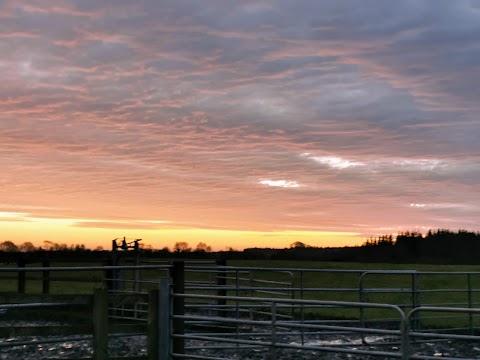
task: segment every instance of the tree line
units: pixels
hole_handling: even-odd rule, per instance
[[[386,257],[391,260],[396,261],[456,263],[480,263],[480,233],[461,229],[455,232],[448,229],[438,229],[434,230],[430,229],[425,235],[417,231],[406,231],[398,233],[395,238],[391,235],[384,235],[374,238],[368,239],[362,246],[370,251],[370,256],[375,257]]]
[[[143,246],[139,249],[144,257],[200,259],[265,260],[299,260],[361,262],[398,262],[421,263],[467,263],[471,264],[480,263],[480,233],[463,230],[453,231],[446,229],[428,230],[425,235],[417,231],[408,231],[400,232],[396,236],[389,234],[368,238],[361,246],[323,248],[312,246],[298,241],[294,242],[287,248],[282,249],[274,248],[249,248],[242,250],[227,248],[222,251],[212,251],[212,247],[201,241],[194,248],[184,241],[176,242],[171,249],[167,247],[159,249],[154,249],[150,246]],[[108,256],[109,252],[100,247],[89,249],[82,244],[68,244],[44,241],[42,246],[34,246],[30,241],[17,245],[10,241],[0,242],[0,253],[5,255],[14,253],[19,254],[25,253],[34,255],[42,253],[64,255],[81,252],[86,257],[98,258]]]
[[[43,242],[43,246],[36,246],[31,242],[24,242],[21,244],[17,245],[13,242],[8,240],[0,243],[0,251],[5,252],[25,252],[48,251],[70,251],[74,252],[85,251],[91,251],[83,244],[75,244],[57,243],[47,240]],[[98,247],[94,250],[103,250],[103,247]]]
[[[45,251],[54,252],[75,252],[98,251],[105,251],[101,245],[93,249],[89,249],[83,244],[74,244],[58,243],[47,240],[43,241],[43,246],[36,246],[31,242],[24,242],[18,245],[8,239],[7,241],[0,242],[0,251],[3,252],[41,252]],[[175,243],[173,247],[173,253],[188,253],[193,252],[208,253],[212,252],[212,248],[204,242],[199,242],[194,249],[186,242],[181,241]],[[171,252],[169,248],[165,247],[159,250],[155,250],[150,246],[141,246],[143,251],[148,252],[156,251],[165,252]]]

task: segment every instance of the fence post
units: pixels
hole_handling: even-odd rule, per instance
[[[42,273],[42,294],[49,294],[50,292],[50,271],[48,270],[43,270]],[[47,268],[50,266],[50,261],[48,260],[44,260],[42,263],[42,267]]]
[[[19,294],[23,294],[25,293],[26,283],[26,272],[24,271],[19,271],[18,274],[18,280],[17,289]],[[25,268],[26,262],[23,258],[23,256],[22,256],[18,258],[17,263],[17,267],[20,268]]]
[[[93,340],[94,360],[108,360],[108,301],[106,289],[96,289],[94,293],[93,302]]]
[[[148,309],[148,335],[147,339],[148,355],[148,360],[159,360],[160,347],[159,338],[160,325],[159,320],[159,289],[156,289],[149,292]]]
[[[173,334],[182,335],[184,334],[184,320],[175,318],[176,315],[184,315],[185,312],[184,305],[185,302],[183,297],[177,297],[176,294],[184,294],[185,288],[185,273],[184,269],[185,267],[183,261],[174,261],[173,266],[170,270],[170,276],[172,280],[173,300],[173,311],[172,332]],[[185,340],[182,338],[173,338],[173,353],[178,354],[185,354]]]
[[[160,280],[159,309],[159,341],[160,353],[159,360],[170,360],[171,332],[171,321],[170,317],[171,313],[170,292],[170,279],[166,278]]]
[[[227,291],[226,287],[227,283],[227,272],[225,268],[221,269],[217,269],[216,281],[217,289],[217,295],[223,297],[227,297]],[[220,310],[218,313],[221,316],[227,316],[225,309],[227,304],[226,298],[217,300],[217,305]],[[216,259],[216,267],[225,267],[227,264],[226,259]]]
[[[277,304],[276,302],[272,302],[271,309],[271,340],[270,357],[273,359],[277,358],[276,357],[276,341],[277,343],[276,326]]]
[[[420,306],[419,287],[419,280],[417,272],[416,271],[412,273],[412,310]],[[413,319],[413,329],[415,330],[419,330],[420,328],[420,315],[417,313],[415,313]]]
[[[170,360],[171,334],[171,322],[170,283],[170,279],[166,278],[167,279],[160,279],[160,289],[153,290],[149,292],[148,319],[148,360]]]
[[[103,286],[107,288],[109,290],[114,290],[113,271],[112,269],[106,269],[108,270],[104,270],[103,277]],[[108,266],[107,267],[113,266],[113,262],[112,259],[108,259],[104,262],[104,266]]]
[[[302,270],[300,270],[300,299],[303,300],[304,300],[304,271]],[[305,320],[304,308],[304,304],[302,302],[300,312],[300,319],[302,324],[304,324]],[[304,329],[302,326],[301,331],[301,343],[303,346],[305,342],[304,333]]]
[[[409,317],[405,317],[405,315],[403,315],[401,322],[400,330],[401,332],[401,342],[402,360],[409,360],[410,358],[410,354],[411,350],[410,345],[410,330]]]
[[[359,302],[363,303],[368,302],[367,298],[367,294],[365,292],[365,287],[364,280],[367,274],[368,273],[362,272],[359,278],[359,288],[358,286],[359,292]],[[360,314],[359,319],[360,323],[360,327],[363,328],[365,327],[364,311],[364,307],[360,307],[359,310]]]
[[[469,273],[467,274],[468,294],[468,307],[471,308],[472,308],[472,284],[471,273]],[[473,315],[470,311],[468,315],[469,317],[469,324],[470,334],[473,335],[474,335],[473,323]]]
[[[368,273],[366,272],[362,272],[359,278],[359,302],[364,303],[368,302],[368,296],[365,292],[365,286],[364,281]],[[359,311],[359,320],[360,324],[359,325],[361,329],[365,328],[365,310],[363,306],[360,306]],[[363,345],[366,345],[365,334],[362,332],[359,333]]]

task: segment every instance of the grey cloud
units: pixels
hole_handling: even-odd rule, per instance
[[[2,20],[0,27],[0,32],[3,34],[14,33],[29,33],[33,36],[39,38],[43,38],[59,40],[74,40],[78,34],[73,25],[81,21],[75,16],[65,14],[47,13],[33,13],[21,10],[19,10],[12,16]],[[51,25],[55,23],[55,27]]]
[[[172,209],[191,207],[196,215],[217,206],[219,210],[202,216],[210,220],[225,211],[233,224],[238,205],[258,206],[258,214],[274,206],[283,214],[294,203],[307,210],[331,206],[334,214],[350,213],[337,224],[350,223],[356,210],[363,212],[374,204],[380,214],[392,203],[404,206],[416,198],[452,201],[455,196],[472,203],[473,186],[480,178],[477,168],[461,165],[451,171],[428,172],[393,166],[382,167],[374,174],[363,168],[333,173],[330,169],[297,159],[301,152],[330,153],[365,161],[381,154],[387,157],[458,159],[464,156],[469,164],[478,152],[477,98],[478,14],[469,10],[467,2],[424,1],[372,2],[367,6],[353,6],[350,1],[199,2],[195,1],[93,2],[80,0],[71,14],[18,12],[0,25],[0,49],[5,55],[0,61],[0,71],[6,82],[0,84],[2,107],[0,130],[1,143],[16,151],[15,158],[22,166],[8,165],[9,174],[22,174],[21,189],[40,189],[59,198],[68,189],[70,198],[87,197],[113,203],[122,193],[121,204],[152,210],[159,202]],[[291,180],[306,186],[294,192],[258,187],[259,178]],[[21,166],[28,167],[40,176],[37,185],[25,175],[30,172]],[[19,31],[30,34],[26,37],[9,35]],[[63,180],[57,189],[52,184],[57,177]],[[264,223],[279,221],[274,213]]]
[[[177,71],[186,72],[191,71],[195,69],[191,61],[187,61],[186,59],[172,58],[160,58],[145,64],[145,68],[149,68],[151,67],[156,69],[160,71]]]
[[[132,2],[128,0],[105,0],[100,4],[94,0],[73,0],[72,3],[75,9],[86,11],[90,11],[92,13],[96,13],[100,9],[107,10],[124,6],[128,7]]]
[[[100,64],[120,62],[126,62],[131,61],[134,51],[126,44],[103,41],[93,41],[83,48],[77,49],[81,55],[87,62],[84,66],[91,67]]]
[[[277,73],[282,73],[286,71],[291,70],[300,71],[306,68],[314,68],[324,67],[326,64],[331,66],[335,64],[335,62],[339,60],[339,56],[308,56],[298,57],[292,56],[290,57],[284,58],[272,61],[265,61],[261,63],[257,69],[260,75],[264,73],[268,74]],[[315,75],[312,72],[311,75]]]

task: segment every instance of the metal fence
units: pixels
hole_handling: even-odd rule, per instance
[[[415,330],[414,326],[419,313],[458,314],[472,316],[480,313],[480,309],[470,308],[422,306],[406,311],[397,305],[376,303],[309,300],[263,297],[235,296],[221,296],[178,293],[165,290],[169,288],[170,280],[166,279],[163,285],[162,327],[164,331],[162,359],[190,359],[223,360],[235,358],[253,358],[262,354],[264,359],[300,358],[307,359],[318,359],[320,353],[329,353],[359,356],[358,358],[405,359],[435,359],[439,357],[454,359],[472,359],[480,350],[470,345],[480,340],[478,335],[451,331],[459,329],[431,329]],[[348,315],[352,309],[357,311],[378,310],[388,314],[389,321],[366,324],[362,319],[347,319],[343,320],[323,318],[307,319],[289,314],[304,313],[314,313],[320,310],[333,311],[339,318],[345,311]],[[440,352],[439,342],[447,345],[450,352]],[[461,341],[468,341],[465,349],[461,348]],[[226,305],[218,307],[218,301],[222,301]],[[252,308],[262,311],[251,312]],[[171,302],[171,306],[164,305]]]
[[[187,357],[203,358],[201,354],[194,354],[195,347],[203,353],[207,350],[206,344],[197,342],[219,334],[219,343],[211,343],[211,347],[241,351],[251,346],[259,346],[266,337],[287,334],[287,340],[296,333],[300,340],[296,344],[278,345],[278,338],[262,345],[271,348],[273,341],[276,347],[299,351],[298,347],[306,351],[334,351],[338,353],[363,354],[379,357],[422,359],[432,359],[440,356],[463,359],[480,357],[480,349],[471,346],[473,341],[478,341],[479,313],[480,272],[439,272],[319,269],[297,269],[217,266],[213,267],[186,266],[185,273],[211,272],[203,285],[197,280],[196,284],[185,282],[185,295],[176,294],[185,299],[184,315],[172,315],[174,319],[190,319],[184,323],[187,333],[179,337],[190,341],[191,345],[187,346]],[[254,332],[261,327],[265,328],[272,313],[283,332],[270,329]],[[473,353],[465,351],[448,352],[437,344],[448,345],[452,342],[451,347],[473,349]],[[308,336],[327,337],[320,349],[318,345],[313,345]],[[401,316],[392,311],[385,305],[394,306],[401,311]],[[256,340],[245,341],[242,337],[257,336]],[[384,352],[379,348],[389,347],[396,350]],[[214,353],[204,359],[217,358],[219,353]],[[342,332],[335,333],[335,329],[351,333],[348,337]],[[174,351],[172,357],[185,357]],[[219,278],[227,279],[221,285]],[[215,319],[214,324],[206,318]],[[276,300],[276,305],[267,302]],[[359,345],[367,347],[359,350]],[[348,299],[342,302],[337,299]]]
[[[297,300],[288,299],[226,296],[226,300],[235,303],[235,311],[215,316],[189,311],[189,306],[185,305],[186,314],[170,314],[173,321],[182,320],[184,325],[183,333],[174,328],[171,334],[171,338],[184,341],[183,346],[174,346],[170,355],[172,358],[219,359],[230,359],[235,354],[248,358],[252,352],[268,354],[272,359],[279,356],[279,350],[291,351],[295,354],[302,350],[304,356],[309,352],[330,352],[400,358],[407,359],[409,347],[406,316],[400,308],[394,305],[383,304],[331,301]],[[324,308],[334,309],[339,312],[345,309],[357,308],[383,309],[391,311],[397,318],[397,330],[361,327],[353,322],[340,324],[326,321],[307,321],[282,317],[284,309],[288,312],[297,306],[305,309]],[[368,339],[367,335],[375,335],[395,340],[400,345],[397,350],[391,351],[372,349],[372,343],[362,350],[362,344]],[[253,307],[266,309],[269,316],[242,317],[240,309]],[[203,295],[180,294],[171,294],[173,301],[180,299],[193,302],[210,297]],[[336,347],[338,338],[350,339]]]
[[[468,359],[480,356],[480,350],[471,345],[478,340],[480,292],[480,272],[439,272],[268,268],[227,266],[223,263],[186,263],[178,261],[153,265],[101,267],[40,267],[0,268],[0,276],[6,273],[16,273],[8,278],[11,294],[0,294],[0,315],[2,310],[26,307],[48,308],[47,299],[57,298],[57,307],[62,307],[61,293],[92,294],[95,287],[109,288],[105,304],[108,326],[99,322],[97,333],[106,332],[111,337],[141,335],[158,341],[149,340],[148,359],[167,360],[178,358],[199,359],[231,359],[234,355],[246,358],[261,355],[276,357],[290,352],[306,359],[316,354],[342,354],[367,358],[433,359],[450,354],[450,358]],[[444,351],[445,346],[462,348],[461,341],[466,341],[470,351]],[[21,282],[24,295],[15,297],[16,281]],[[0,347],[13,346],[13,341],[0,342]],[[44,297],[38,303],[33,295],[43,293]],[[85,338],[95,342],[94,336],[85,332]],[[72,340],[71,336],[63,336],[63,341]],[[23,304],[15,301],[23,298]]]
[[[405,312],[423,305],[428,306],[475,308],[480,305],[480,272],[435,272],[403,270],[349,270],[327,269],[299,269],[217,266],[190,266],[185,264],[185,292],[223,296],[273,297],[306,300],[320,300],[385,303],[398,305]],[[480,324],[472,314],[429,314],[417,313],[413,320],[413,329],[419,329],[423,327],[452,328],[464,329],[470,333],[480,330]],[[377,323],[390,321],[382,311],[353,310],[349,312],[350,317],[360,318],[364,326],[370,322]],[[311,315],[301,307],[290,312],[292,316],[296,314],[306,318]],[[225,300],[216,300],[217,304],[224,304]]]
[[[168,278],[171,265],[145,265],[138,266],[27,267],[15,268],[0,268],[0,275],[16,273],[16,275],[3,277],[8,283],[2,288],[7,290],[0,293],[0,353],[8,357],[11,351],[19,358],[18,352],[25,352],[25,356],[35,354],[40,358],[58,357],[65,358],[64,350],[55,352],[55,346],[69,349],[76,348],[85,348],[82,354],[72,350],[72,358],[103,360],[109,359],[109,351],[118,339],[143,337],[145,346],[154,350],[158,345],[152,337],[157,332],[151,330],[151,324],[155,325],[155,321],[151,321],[151,313],[156,304],[150,295],[151,291],[159,287],[159,278]],[[132,360],[145,359],[141,353],[136,356],[117,356],[118,359]],[[22,283],[21,292],[8,290],[19,288],[14,282]],[[155,352],[145,349],[144,353]]]

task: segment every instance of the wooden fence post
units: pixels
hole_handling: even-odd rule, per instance
[[[18,274],[18,284],[17,289],[19,294],[23,294],[25,293],[26,283],[26,272],[24,271],[19,271]],[[20,268],[25,268],[26,262],[23,258],[24,257],[19,257],[17,261],[17,267]]]
[[[170,360],[171,334],[171,307],[170,278],[165,278],[160,280],[159,308],[159,341],[160,353],[159,360]]]
[[[107,288],[109,290],[114,290],[113,271],[112,269],[106,269],[108,270],[104,270],[103,279],[103,286]],[[113,261],[110,259],[109,259],[104,262],[104,266],[111,267],[109,266],[113,266]]]
[[[173,315],[184,315],[185,311],[184,306],[184,297],[176,297],[175,294],[184,294],[185,288],[185,282],[184,261],[174,261],[173,266],[170,270],[170,276],[172,280],[173,302]],[[173,341],[173,348],[172,346],[173,353],[180,354],[185,354],[185,340],[182,338],[174,338]],[[172,329],[174,334],[184,335],[184,319],[175,319],[174,317],[172,324]]]
[[[170,351],[172,339],[171,336],[171,321],[170,284],[170,278],[160,279],[160,289],[153,290],[149,293],[148,314],[148,360],[171,360]]]
[[[216,284],[218,288],[217,293],[218,296],[227,297],[227,288],[226,290],[227,282],[227,273],[226,269],[217,269],[216,280]],[[226,299],[218,299],[217,304],[219,309],[218,314],[221,316],[227,316],[226,307],[227,303]],[[216,266],[221,267],[225,267],[227,264],[226,259],[216,259]]]
[[[42,294],[49,294],[50,292],[50,271],[48,270],[43,270],[42,273]],[[42,263],[42,267],[47,268],[50,266],[50,261],[48,260],[44,260]]]
[[[93,302],[93,340],[94,360],[108,360],[108,306],[107,289],[96,289],[94,293]]]
[[[147,348],[148,360],[159,360],[159,331],[160,327],[159,322],[159,289],[149,291],[148,308],[148,321],[147,325],[148,329],[147,342]]]

